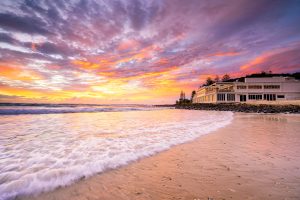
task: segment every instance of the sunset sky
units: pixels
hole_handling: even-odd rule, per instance
[[[0,102],[77,103],[143,103],[147,104],[174,103],[182,89],[189,95],[192,90],[198,88],[208,76],[223,75],[227,73],[234,77],[264,70],[275,72],[293,72],[300,71],[300,0],[294,0],[104,0],[0,0]]]

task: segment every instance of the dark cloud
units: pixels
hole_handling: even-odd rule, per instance
[[[64,45],[57,44],[48,42],[44,42],[46,43],[39,43],[35,44],[35,50],[42,53],[46,55],[53,55],[53,54],[57,55],[66,56],[75,54],[76,50]],[[30,44],[26,44],[29,46],[32,46],[31,42]]]
[[[22,6],[22,8],[26,8],[30,8],[36,11],[37,12],[41,13],[45,13],[46,11],[47,10],[43,8],[39,5],[41,2],[42,1],[32,0],[24,0],[24,4]],[[24,5],[24,7],[23,6]]]
[[[128,15],[130,19],[131,25],[135,30],[139,30],[144,26],[147,21],[147,13],[141,2],[138,0],[134,0],[132,4],[129,4],[128,8]]]
[[[8,34],[4,33],[0,33],[0,41],[3,42],[11,44],[18,43],[18,41],[16,40]]]
[[[50,31],[46,29],[46,25],[44,22],[37,18],[35,18],[24,16],[18,16],[11,13],[0,13],[0,27],[13,31],[17,31],[32,34],[36,34],[47,35],[51,33]]]
[[[229,37],[236,35],[240,36],[245,34],[245,31],[255,34],[265,30],[269,27],[272,28],[281,29],[280,19],[286,16],[291,14],[291,7],[294,5],[295,1],[268,0],[256,1],[247,1],[243,0],[234,3],[227,6],[228,9],[224,12],[216,22],[211,31],[215,32],[214,33],[214,39],[223,38],[226,40]],[[265,36],[260,34],[260,36],[266,37]],[[298,13],[300,10],[298,8]]]

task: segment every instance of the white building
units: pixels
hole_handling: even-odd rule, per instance
[[[205,86],[198,89],[193,99],[193,103],[206,103],[239,102],[256,102],[271,101],[294,100],[300,100],[300,81],[292,77],[265,77],[261,78],[245,78],[245,82],[218,82],[213,84],[209,86]]]

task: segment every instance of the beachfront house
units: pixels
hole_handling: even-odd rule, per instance
[[[195,95],[192,101],[194,103],[218,103],[241,102],[264,102],[279,101],[300,100],[300,81],[295,79],[294,77],[254,77],[249,78],[245,78],[242,82],[238,80],[234,82],[217,82],[210,85],[201,87],[197,90]]]

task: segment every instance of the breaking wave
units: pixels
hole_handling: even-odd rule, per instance
[[[131,112],[107,112],[40,115],[18,115],[0,116],[0,199],[2,200],[24,195],[34,194],[52,190],[60,186],[66,186],[82,178],[91,176],[96,173],[121,166],[141,158],[166,150],[175,145],[190,141],[202,135],[207,134],[229,124],[234,116],[232,112],[200,111],[167,109],[162,110]]]
[[[76,105],[70,106],[61,105],[57,105],[35,106],[0,106],[0,115],[10,115],[31,114],[48,114],[69,113],[82,113],[87,112],[85,113],[100,112],[109,112],[136,111],[155,110],[162,109],[159,107],[149,106],[143,105],[137,106],[126,106],[122,105],[108,106],[88,106],[90,105],[84,106],[79,105],[75,106]]]

